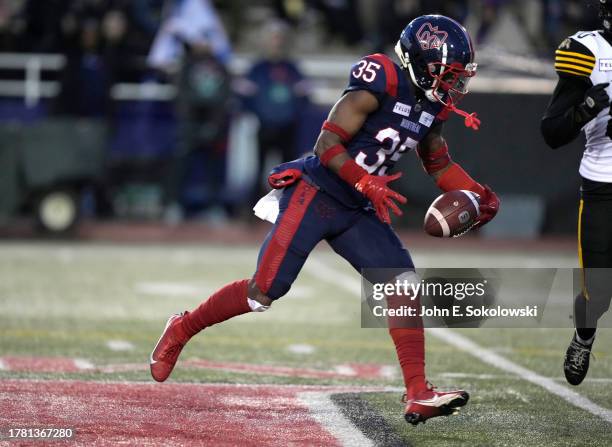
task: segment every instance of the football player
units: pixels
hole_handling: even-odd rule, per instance
[[[574,322],[576,329],[565,355],[564,362],[565,377],[570,384],[577,385],[582,382],[588,372],[590,355],[595,337],[597,321],[610,306],[610,276],[604,268],[612,267],[612,122],[610,118],[610,101],[612,73],[612,0],[600,0],[600,15],[603,20],[603,30],[578,32],[563,41],[556,51],[555,67],[559,80],[541,124],[542,133],[548,145],[554,149],[570,143],[583,129],[586,135],[586,145],[579,170],[582,180],[578,225],[578,252],[580,265],[583,270],[583,285],[581,293],[574,299]]]
[[[464,116],[466,125],[475,128],[480,124],[477,117],[457,109],[457,103],[467,92],[467,84],[476,71],[473,46],[467,32],[458,22],[443,16],[430,15],[417,18],[404,28],[396,48],[400,65],[381,53],[364,57],[351,68],[348,87],[329,113],[316,142],[313,155],[278,166],[268,178],[272,188],[282,188],[278,216],[260,251],[256,270],[252,278],[240,280],[225,286],[194,310],[171,316],[151,356],[151,372],[155,380],[164,381],[170,374],[185,343],[201,330],[240,314],[267,311],[273,302],[287,293],[311,251],[322,240],[326,240],[333,250],[349,262],[356,270],[392,268],[407,272],[415,271],[412,259],[391,227],[389,211],[401,216],[399,205],[406,202],[405,198],[390,187],[389,183],[399,178],[401,174],[387,174],[404,152],[417,150],[424,167],[443,191],[463,189],[474,191],[481,196],[480,214],[475,225],[480,226],[491,220],[498,210],[498,199],[494,193],[474,180],[456,163],[452,161],[441,130],[450,110]],[[414,424],[438,416],[450,414],[467,403],[468,394],[462,390],[443,392],[435,390],[425,379],[424,340],[422,325],[390,324],[389,331],[396,348],[406,388],[405,420]]]

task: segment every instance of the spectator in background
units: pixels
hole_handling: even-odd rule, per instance
[[[264,56],[254,64],[244,79],[236,83],[236,88],[243,97],[246,107],[256,115],[259,121],[258,141],[259,151],[258,161],[260,173],[258,179],[266,177],[263,172],[267,156],[274,152],[278,153],[285,162],[298,156],[295,148],[296,136],[301,114],[308,103],[309,84],[295,64],[288,56],[288,26],[282,21],[273,21],[264,27],[263,46]],[[261,196],[262,190],[254,187],[254,193]]]
[[[63,48],[62,33],[63,19],[71,7],[74,0],[28,0],[23,3],[23,8],[21,14],[21,19],[24,23],[23,38],[19,44],[18,51],[45,52],[62,52]]]
[[[507,3],[508,0],[481,0],[480,23],[476,36],[476,43],[481,44],[486,40],[490,32],[497,22],[500,10],[503,5]]]
[[[168,0],[168,16],[163,22],[156,36],[149,54],[148,62],[151,67],[167,72],[172,72],[180,69],[180,62],[184,52],[184,43],[188,44],[205,41],[211,55],[224,64],[228,62],[231,55],[231,47],[225,30],[210,0],[184,0],[180,1]]]
[[[225,30],[210,0],[168,0],[165,5],[164,18],[151,47],[148,58],[148,65],[166,75],[175,75],[178,92],[177,102],[178,142],[166,178],[164,196],[164,221],[169,224],[176,224],[183,220],[184,212],[181,202],[183,187],[191,172],[191,161],[197,152],[204,157],[205,194],[204,200],[211,214],[225,214],[225,210],[217,211],[225,202],[221,194],[224,184],[230,101],[231,83],[226,65],[231,55],[231,47]]]
[[[167,4],[165,0],[131,0],[130,14],[134,23],[146,36],[152,42],[161,24],[163,15],[164,7],[170,8],[173,4]]]
[[[64,18],[64,38],[67,61],[61,77],[62,87],[58,100],[56,111],[60,114],[74,115],[81,117],[104,118],[110,119],[111,109],[110,89],[119,76],[125,64],[124,49],[124,39],[127,28],[127,19],[121,9],[103,9],[88,11],[73,11]]]
[[[272,3],[276,15],[280,18],[295,27],[302,20],[307,9],[307,0],[273,0]]]
[[[78,26],[78,42],[76,47],[67,52],[67,61],[61,77],[62,86],[57,105],[57,113],[64,115],[72,115],[82,117],[104,117],[106,112],[109,85],[108,70],[101,55],[101,46],[100,23],[96,18],[90,17],[82,21]]]
[[[230,120],[229,116],[232,96],[230,75],[225,65],[214,55],[211,47],[207,41],[185,43],[182,51],[184,58],[177,80],[178,95],[176,105],[179,135],[178,142],[166,180],[164,221],[169,224],[175,224],[183,220],[184,213],[181,204],[183,188],[190,175],[193,157],[198,153],[203,157],[204,184],[202,200],[208,209],[208,216],[217,218],[225,216],[225,208],[226,201],[223,195],[225,182],[227,144]]]
[[[359,9],[357,0],[311,0],[311,3],[314,8],[319,10],[323,13],[326,24],[327,31],[330,37],[340,36],[345,44],[350,46],[358,44],[363,40],[364,34],[361,20],[358,13]]]
[[[18,42],[23,40],[23,34],[25,27],[25,22],[22,15],[19,14],[22,11],[25,0],[0,0],[0,51],[14,51],[19,47]]]
[[[388,46],[394,46],[397,41],[398,37],[406,25],[414,18],[420,15],[419,12],[420,2],[417,0],[380,0],[377,4],[376,19],[376,30],[374,42],[374,52],[384,52]]]

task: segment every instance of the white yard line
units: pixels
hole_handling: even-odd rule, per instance
[[[471,379],[484,380],[505,379],[503,380],[516,379],[520,379],[513,375],[487,374],[476,374],[456,372],[447,372],[436,375],[439,377],[444,378]]]
[[[313,353],[317,350],[314,346],[307,344],[292,344],[287,346],[287,350],[292,353],[302,355],[308,355]]]
[[[76,367],[81,370],[86,370],[93,369],[94,367],[93,363],[85,359],[82,359],[76,358],[72,360],[74,361],[73,362]]]
[[[393,378],[397,376],[398,371],[396,366],[389,365],[385,365],[380,368],[380,376],[386,378]]]
[[[351,294],[354,294],[356,298],[360,298],[361,294],[361,284],[359,276],[356,274],[348,274],[336,268],[330,267],[330,265],[322,261],[315,256],[310,256],[304,265],[304,269],[308,271],[308,273],[318,279],[328,282],[337,288],[340,287],[342,288]],[[339,262],[343,262],[341,258],[337,257]]]
[[[435,375],[435,377],[446,379],[464,379],[487,380],[523,380],[515,375],[505,374],[478,374],[455,372],[447,372]],[[612,378],[592,378],[586,377],[583,383],[612,383]],[[550,379],[559,382],[565,383],[566,379],[563,377],[547,377]]]
[[[135,347],[131,342],[124,340],[110,340],[106,342],[106,346],[111,350],[114,351],[130,351],[135,349]]]
[[[350,366],[348,365],[338,365],[333,368],[336,373],[348,376],[355,376],[357,375],[356,371]]]
[[[571,404],[603,419],[612,424],[612,410],[600,406],[585,397],[550,378],[538,374],[509,360],[489,349],[483,347],[455,331],[445,328],[431,328],[426,332],[430,335],[473,356],[479,360],[505,372],[513,374],[524,380],[546,389],[550,393],[556,395]],[[359,298],[361,291],[360,279],[355,275],[349,275],[328,264],[312,257],[307,261],[306,266],[312,274],[336,287],[340,287]]]
[[[141,294],[168,297],[176,297],[185,296],[192,297],[204,295],[205,287],[187,283],[175,282],[139,282],[135,284],[134,289],[136,292]]]
[[[344,417],[341,412],[330,398],[330,393],[322,392],[302,392],[297,394],[298,400],[308,408],[313,418],[335,437],[343,446],[374,446],[373,441],[368,438],[357,428],[353,425],[351,421]]]
[[[533,371],[519,365],[492,351],[477,344],[470,339],[456,332],[446,328],[433,328],[428,330],[428,334],[473,356],[479,360],[506,372],[514,374],[524,380],[539,386],[545,389],[550,393],[559,397],[571,404],[603,419],[612,424],[612,410],[607,409],[596,404],[590,400],[565,386],[555,382],[553,379],[540,375]]]

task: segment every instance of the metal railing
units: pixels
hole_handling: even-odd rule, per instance
[[[24,74],[22,79],[0,80],[0,97],[22,97],[27,107],[34,107],[43,99],[53,98],[59,94],[61,86],[59,81],[43,80],[42,71],[58,72],[62,70],[66,63],[66,56],[59,54],[21,53],[0,53],[0,69],[23,70]],[[552,76],[552,64],[541,61],[531,61],[522,74],[514,75],[495,73],[486,67],[502,60],[497,55],[483,54],[485,58],[485,71],[479,74],[470,85],[470,91],[484,93],[542,94],[550,94],[554,88],[555,80]],[[305,76],[313,80],[312,100],[316,103],[327,105],[335,102],[348,79],[348,70],[355,61],[354,56],[316,56],[300,62],[300,66]],[[176,89],[173,85],[153,82],[141,83],[117,83],[111,89],[111,99],[119,101],[155,100],[162,101],[172,100],[176,94]],[[246,55],[235,55],[229,66],[230,72],[237,76],[244,75],[251,65],[253,58]],[[513,62],[526,61],[517,55]],[[503,58],[507,64],[508,58]]]

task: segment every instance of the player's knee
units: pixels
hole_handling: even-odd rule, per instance
[[[257,312],[262,312],[267,310],[272,304],[273,300],[264,293],[261,290],[257,285],[254,279],[251,279],[248,284],[248,304],[252,311]]]

